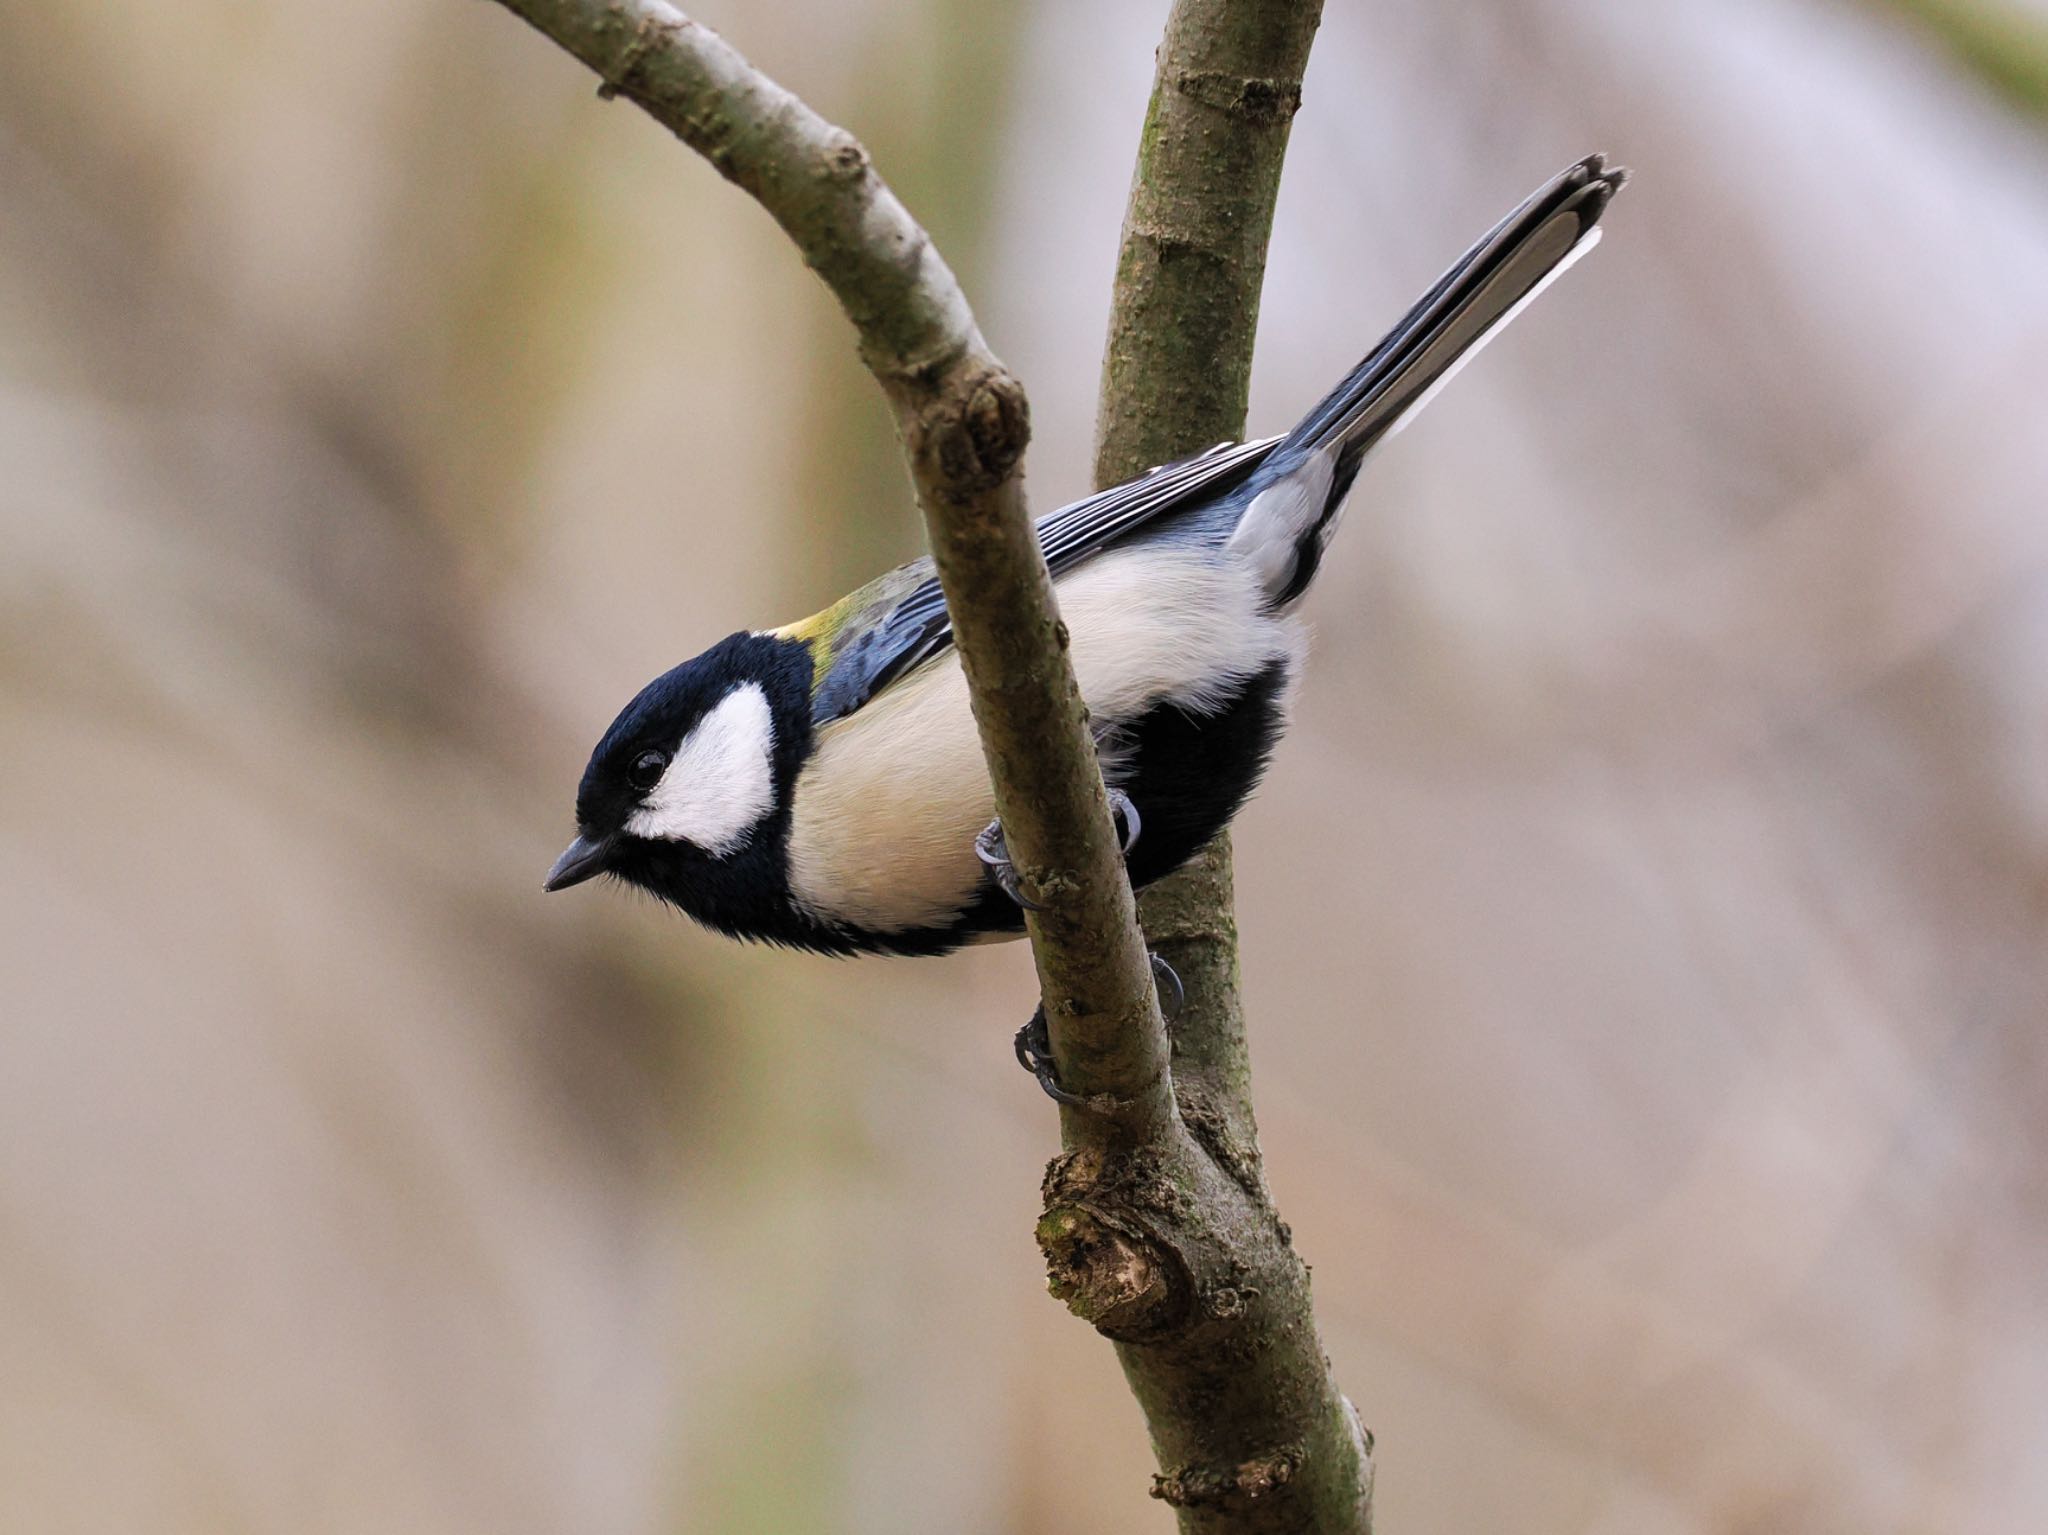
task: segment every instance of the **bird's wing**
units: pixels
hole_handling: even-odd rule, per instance
[[[1243,443],[1223,443],[1201,454],[1155,468],[1139,478],[1108,489],[1050,513],[1037,523],[1037,533],[1050,570],[1056,575],[1138,527],[1198,500],[1210,499],[1247,477],[1281,439],[1274,437]]]
[[[904,565],[855,592],[832,607],[775,633],[810,644],[814,660],[813,721],[820,725],[854,712],[896,677],[945,650],[952,643],[952,626],[929,558]],[[1269,438],[1240,444],[1224,444],[1198,456],[1156,468],[1145,475],[1061,508],[1039,520],[1035,528],[1051,573],[1056,577],[1136,529],[1181,509],[1213,499],[1247,478],[1280,439]]]

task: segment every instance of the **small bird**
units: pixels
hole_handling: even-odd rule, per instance
[[[1022,892],[1007,861],[946,610],[928,559],[883,575],[815,616],[779,629],[736,633],[650,682],[617,716],[591,755],[577,794],[578,835],[545,878],[551,892],[606,874],[642,887],[724,934],[830,953],[932,954],[1021,931]],[[1294,610],[1314,577],[1364,455],[1428,401],[1463,361],[1599,239],[1598,220],[1627,175],[1594,155],[1558,174],[1462,257],[1371,352],[1287,435],[1215,448],[1057,510],[1036,523],[1136,886],[1170,874],[1227,824],[1259,782],[1283,727],[1305,640]]]

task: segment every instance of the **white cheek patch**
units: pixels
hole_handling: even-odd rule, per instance
[[[661,779],[625,823],[627,833],[651,840],[688,841],[714,857],[723,857],[743,847],[755,826],[774,809],[773,776],[774,728],[770,706],[761,686],[750,682],[737,686],[693,727]]]

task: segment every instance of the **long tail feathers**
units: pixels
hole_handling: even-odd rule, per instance
[[[1280,452],[1342,440],[1346,457],[1358,455],[1395,429],[1434,394],[1476,350],[1598,241],[1598,218],[1626,179],[1626,171],[1606,168],[1603,157],[1594,155],[1561,172],[1466,253],[1357,367],[1293,430]]]
[[[1294,524],[1285,568],[1273,570],[1275,605],[1293,601],[1312,577],[1334,516],[1367,450],[1402,427],[1498,331],[1599,240],[1598,219],[1628,176],[1594,154],[1558,174],[1463,255],[1373,351],[1277,445],[1261,477],[1274,476],[1266,518],[1251,510],[1232,542],[1271,540],[1276,521]],[[1279,566],[1280,549],[1268,547],[1265,557]]]

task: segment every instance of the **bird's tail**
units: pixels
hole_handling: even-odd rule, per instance
[[[1491,231],[1446,272],[1387,336],[1276,447],[1257,477],[1270,485],[1257,499],[1275,498],[1262,519],[1256,501],[1237,530],[1232,543],[1262,545],[1275,606],[1291,602],[1308,584],[1360,462],[1371,447],[1399,429],[1487,341],[1598,240],[1597,221],[1628,175],[1595,154],[1559,173]]]

